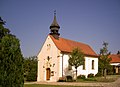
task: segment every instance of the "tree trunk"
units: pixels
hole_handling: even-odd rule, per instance
[[[106,69],[104,69],[104,77],[106,80]]]
[[[75,68],[76,70],[76,82],[77,80],[77,68]]]
[[[103,77],[104,75],[104,69],[102,69],[101,74]]]

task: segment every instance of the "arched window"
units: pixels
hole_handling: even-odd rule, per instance
[[[84,60],[83,69],[84,71],[85,69],[85,62]]]
[[[94,60],[92,60],[92,69],[94,69]]]

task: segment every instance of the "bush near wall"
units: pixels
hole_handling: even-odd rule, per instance
[[[66,76],[66,81],[68,82],[72,82],[73,80],[72,76]]]
[[[85,75],[80,75],[76,78],[79,79],[86,79]]]
[[[88,74],[88,78],[90,78],[94,77],[94,74]]]
[[[32,56],[34,57],[24,58],[24,80],[27,81],[36,81],[37,79],[37,60],[36,56]]]

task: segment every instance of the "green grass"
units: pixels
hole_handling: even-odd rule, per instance
[[[24,87],[92,87],[90,86],[65,86],[61,85],[63,86],[59,85],[48,85],[36,84],[25,84]],[[95,87],[96,87],[96,86],[95,85]],[[97,87],[98,87],[98,86],[97,85]]]
[[[99,82],[113,82],[119,78],[120,78],[120,75],[108,75],[106,80],[105,78],[104,80],[104,77],[95,77],[84,79],[78,79],[77,82],[82,82],[90,83],[94,82],[92,83]],[[39,84],[25,84],[24,87],[84,87],[82,86],[69,86],[61,85],[63,86],[59,85],[49,85],[45,84],[47,85]],[[83,86],[86,87],[91,87],[89,86]]]
[[[24,87],[62,87],[60,86],[50,85],[46,85],[38,84],[25,84]],[[61,86],[63,87],[70,87],[68,86]]]
[[[78,79],[77,82],[113,82],[119,78],[120,76],[120,75],[108,75],[106,79],[103,77],[95,77],[84,79]]]

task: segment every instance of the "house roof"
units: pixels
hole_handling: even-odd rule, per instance
[[[120,54],[112,54],[108,57],[112,59],[111,62],[112,63],[120,63]]]
[[[55,39],[52,35],[49,35],[52,39],[56,46],[60,51],[69,53],[73,51],[72,50],[75,48],[78,48],[82,50],[82,51],[86,56],[90,56],[97,57],[97,55],[89,45],[79,42],[74,41],[67,39],[59,37],[59,39]]]

